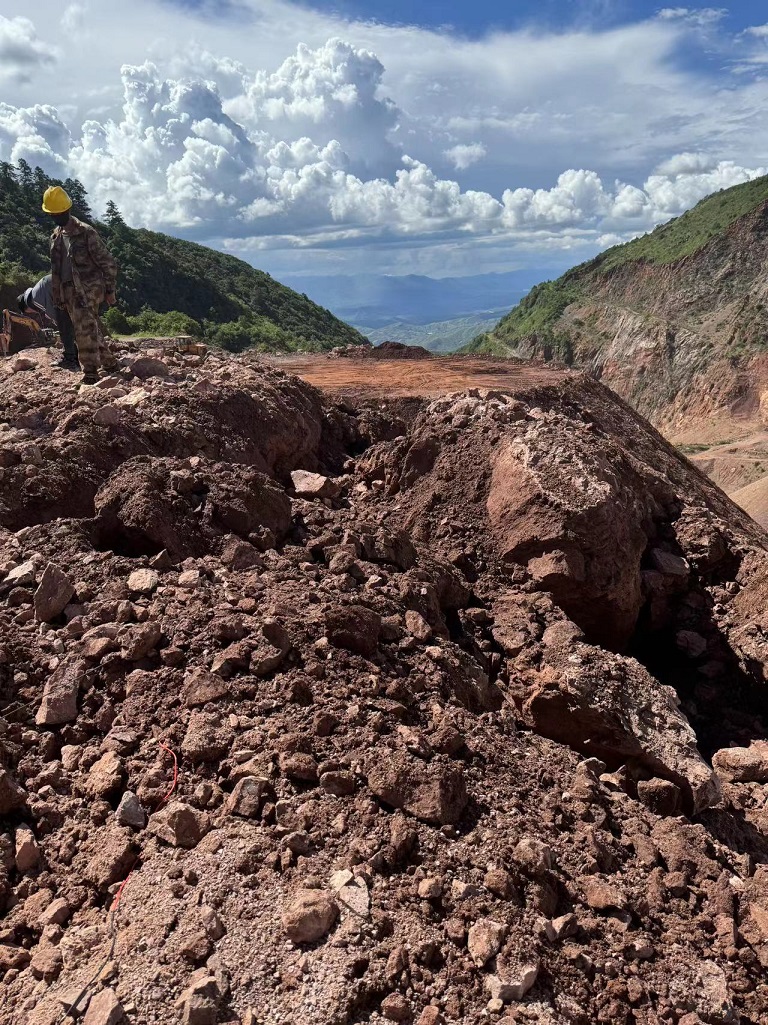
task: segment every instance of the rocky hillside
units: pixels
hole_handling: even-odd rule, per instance
[[[194,332],[236,352],[250,347],[266,351],[321,349],[364,342],[364,336],[320,306],[243,261],[207,247],[156,232],[128,227],[115,206],[111,205],[103,224],[93,218],[85,189],[76,179],[63,182],[74,203],[75,213],[96,225],[120,264],[118,293],[121,311],[129,317],[117,318],[115,310],[108,315],[109,328],[123,334],[152,327],[151,311],[157,314],[180,313],[197,323],[159,323],[155,329],[165,333]],[[12,304],[20,290],[50,271],[49,240],[52,224],[40,210],[42,193],[51,184],[62,184],[21,162],[18,167],[0,161],[0,308]]]
[[[764,354],[768,345],[768,177],[711,195],[692,210],[638,240],[606,251],[594,260],[536,288],[489,333],[473,341],[471,350],[533,356],[585,368],[678,439],[700,442],[702,427],[714,419],[714,436],[721,441],[729,437],[728,419],[757,415],[768,376]]]
[[[0,1021],[5,1025],[159,1023],[269,1025],[377,1023],[547,1025],[753,1025],[768,1019],[768,834],[766,721],[768,536],[623,402],[587,376],[531,373],[518,388],[392,401],[331,401],[297,378],[247,358],[124,348],[117,374],[81,391],[38,350],[0,365],[0,735]]]

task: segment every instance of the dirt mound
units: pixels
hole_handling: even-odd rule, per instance
[[[407,345],[403,343],[389,341],[385,341],[374,348],[372,353],[376,358],[393,359],[429,359],[433,358],[433,354],[428,350],[421,346],[415,345]]]
[[[435,396],[387,402],[324,401],[312,387],[252,360],[150,353],[123,356],[121,372],[104,387],[79,391],[43,362],[31,373],[0,367],[0,395],[11,414],[0,445],[3,515],[0,537],[0,1021],[12,1025],[58,1025],[68,1012],[89,1024],[158,1022],[338,1025],[398,1021],[432,1025],[492,1021],[559,1025],[760,1022],[768,1015],[765,989],[768,839],[765,736],[767,536],[628,407],[594,382],[568,375],[533,378],[519,368],[515,388]],[[144,380],[133,367],[146,356],[163,364]]]

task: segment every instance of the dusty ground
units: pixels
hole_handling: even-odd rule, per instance
[[[329,359],[274,363],[146,350],[122,352],[120,372],[85,390],[38,352],[0,366],[0,1016],[1,1025],[157,1023],[268,1025],[480,1025],[758,1025],[768,1019],[768,748],[765,744],[768,676],[768,537],[638,415],[590,378],[504,363],[453,360],[363,368]]]
[[[394,397],[435,397],[448,393],[478,388],[503,390],[513,393],[562,380],[563,372],[514,360],[468,357],[437,357],[421,360],[378,360],[311,356],[278,358],[271,362],[329,394],[365,398]]]

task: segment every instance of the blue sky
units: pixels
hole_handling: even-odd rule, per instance
[[[738,0],[731,4],[661,3],[656,0],[506,0],[382,0],[372,3],[367,0],[304,0],[302,6],[353,20],[372,20],[388,24],[413,25],[441,30],[448,29],[476,38],[494,31],[514,30],[528,25],[546,29],[560,29],[616,26],[653,18],[664,8],[686,7],[690,10],[724,11],[724,22],[734,31],[763,22],[766,11],[763,0]],[[244,8],[237,0],[168,0],[181,6],[235,16]]]
[[[0,159],[25,159],[58,174],[81,177],[97,211],[113,198],[131,223],[167,231],[229,250],[274,273],[425,273],[443,277],[537,266],[560,270],[677,215],[709,193],[768,173],[768,7],[753,0],[721,5],[647,3],[643,0],[421,0],[385,0],[374,5],[352,0],[133,0],[127,20],[123,0],[39,0],[33,9],[19,0],[3,0],[0,16]]]

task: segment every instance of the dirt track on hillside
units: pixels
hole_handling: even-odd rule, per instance
[[[421,360],[375,360],[363,358],[330,358],[326,356],[303,356],[274,359],[273,364],[330,394],[360,397],[398,397],[419,396],[432,397],[473,388],[498,389],[513,392],[560,381],[566,372],[515,361],[452,356]]]

